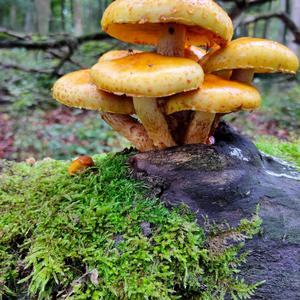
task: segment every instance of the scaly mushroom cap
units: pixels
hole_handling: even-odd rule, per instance
[[[100,62],[91,68],[91,73],[92,81],[96,84],[98,88],[112,93],[137,97],[162,97],[171,95],[185,91],[189,91],[199,88],[204,78],[203,70],[199,64],[191,60],[183,58],[168,57],[152,53],[141,53],[114,60]]]
[[[54,84],[53,91],[53,98],[65,105],[73,107],[82,108],[93,110],[96,110],[113,113],[128,114],[134,114],[134,109],[132,99],[124,96],[118,96],[101,91],[91,82],[90,74],[90,70],[82,70],[70,73],[62,77]]]
[[[125,57],[139,53],[143,52],[142,51],[136,50],[113,50],[104,54],[99,58],[98,62],[104,61],[108,61]]]
[[[258,91],[252,86],[232,81],[225,80],[216,76],[208,74],[210,75],[205,75],[205,79],[203,85],[199,90],[186,93],[183,93],[169,97],[165,104],[165,109],[166,115],[185,110],[192,110],[213,113],[228,113],[240,110],[251,110],[260,106],[261,101],[261,97]]]
[[[103,16],[102,23],[102,27],[105,32],[114,37],[125,42],[140,44],[157,45],[159,33],[165,23],[177,23],[187,26],[187,43],[190,45],[200,45],[217,43],[218,44],[225,44],[232,39],[233,31],[232,21],[227,14],[218,4],[211,0],[116,0],[106,10]]]
[[[295,74],[299,66],[298,58],[290,49],[279,43],[268,40],[256,38],[246,38],[240,38],[232,41],[224,48],[214,53],[208,60],[204,66],[205,73],[211,73],[217,71],[239,69],[252,69],[256,73],[270,73],[281,72]]]

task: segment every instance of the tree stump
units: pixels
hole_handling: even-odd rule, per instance
[[[262,233],[246,244],[247,249],[251,251],[246,265],[243,269],[242,274],[249,282],[266,281],[258,290],[254,299],[292,299],[300,299],[300,174],[291,167],[280,161],[260,153],[252,142],[235,131],[224,123],[220,123],[215,136],[216,144],[212,146],[202,145],[189,145],[171,148],[163,151],[158,151],[136,154],[129,159],[135,177],[144,181],[152,187],[152,194],[158,197],[169,206],[174,206],[184,203],[196,214],[199,224],[203,223],[205,215],[219,224],[226,221],[233,226],[237,225],[242,218],[249,217],[254,213],[259,203],[260,209],[260,215],[263,221]]]

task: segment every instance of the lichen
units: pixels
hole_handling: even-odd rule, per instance
[[[2,163],[3,168],[0,183],[0,298],[24,298],[53,299],[68,297],[72,299],[223,299],[226,293],[238,300],[253,294],[257,284],[248,285],[237,274],[240,265],[245,259],[244,253],[240,256],[242,244],[222,244],[222,236],[226,236],[226,230],[222,229],[219,244],[222,248],[211,250],[210,240],[217,241],[218,232],[214,229],[200,227],[191,213],[185,208],[168,209],[157,199],[149,199],[144,195],[149,194],[143,183],[131,179],[126,164],[127,158],[124,154],[93,157],[96,165],[82,174],[72,177],[67,174],[68,162],[50,160],[38,162],[32,166],[25,163]],[[240,228],[227,228],[231,235],[245,239],[250,238],[259,230],[260,220],[256,214],[253,219],[241,222]]]

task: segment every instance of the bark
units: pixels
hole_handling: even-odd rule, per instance
[[[49,27],[51,15],[51,1],[49,0],[35,0],[36,13],[37,17],[37,30],[39,34],[43,35],[47,35],[49,32]]]
[[[237,225],[242,218],[248,217],[255,212],[256,206],[260,204],[260,215],[263,221],[262,233],[254,239],[246,244],[251,253],[241,275],[251,282],[266,280],[252,299],[300,299],[300,181],[300,174],[291,168],[272,158],[265,156],[258,151],[252,142],[234,131],[222,121],[215,135],[216,142],[215,146],[199,145],[189,145],[160,151],[137,154],[130,158],[130,163],[135,177],[144,181],[152,187],[152,195],[157,196],[169,206],[176,206],[183,203],[189,206],[195,212],[199,224],[204,224],[203,216],[208,216],[211,221],[222,223],[226,220],[232,225]]]

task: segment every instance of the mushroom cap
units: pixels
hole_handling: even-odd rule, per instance
[[[252,86],[233,81],[228,81],[213,75],[207,74],[203,84],[199,90],[175,95],[169,98],[165,103],[165,109],[166,115],[185,110],[192,110],[213,113],[228,113],[240,110],[251,110],[260,106],[261,101],[261,97],[258,91]]]
[[[238,69],[251,69],[258,73],[273,73],[277,72],[290,73],[295,74],[299,66],[298,58],[290,49],[279,43],[264,39],[243,37],[229,42],[226,47],[216,52],[208,59],[204,65],[205,73],[211,73],[216,71]]]
[[[175,23],[182,24],[187,26],[187,40],[189,45],[203,45],[207,43],[214,42],[218,44],[224,44],[231,40],[233,33],[233,27],[231,19],[223,9],[218,4],[211,0],[116,0],[105,10],[102,20],[102,27],[105,32],[114,37],[125,42],[140,44],[157,45],[159,33],[162,27],[166,23]]]
[[[143,51],[135,50],[113,50],[104,54],[99,58],[98,62],[104,61],[108,61],[116,59],[121,58],[135,54],[140,53]]]
[[[68,106],[93,110],[98,110],[111,113],[130,114],[134,114],[134,109],[132,99],[124,96],[118,96],[101,91],[91,82],[90,74],[90,70],[80,70],[67,74],[55,82],[53,89],[53,98],[65,105]]]
[[[185,91],[193,90],[199,88],[204,78],[202,67],[194,61],[184,58],[162,56],[154,53],[147,53],[145,52],[109,61],[103,61],[98,63],[92,67],[91,72],[92,81],[96,84],[98,88],[111,93],[120,94],[125,94],[129,96],[140,97],[162,97],[171,95]]]

